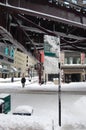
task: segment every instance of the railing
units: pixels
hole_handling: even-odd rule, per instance
[[[83,1],[79,3],[78,1],[73,1],[75,2],[68,0],[48,0],[48,2],[52,4],[56,4],[58,6],[63,6],[64,7],[73,9],[79,12],[82,12],[80,11],[85,12],[86,12],[86,7],[84,7]]]

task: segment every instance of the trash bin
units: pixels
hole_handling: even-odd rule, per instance
[[[54,78],[53,81],[56,86],[58,83],[58,78]]]
[[[0,100],[1,98],[4,102],[4,112],[2,112],[6,114],[10,111],[11,107],[11,96],[9,94],[5,94],[3,93],[1,94],[0,95]]]
[[[0,113],[4,113],[4,100],[0,99]]]

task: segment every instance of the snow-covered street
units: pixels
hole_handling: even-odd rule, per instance
[[[59,127],[58,120],[58,114],[59,116],[58,109],[58,85],[53,84],[52,81],[50,84],[50,82],[45,85],[45,84],[40,86],[37,82],[37,79],[34,78],[31,82],[27,81],[29,80],[27,79],[25,88],[22,88],[20,80],[16,80],[16,82],[10,82],[10,79],[5,79],[7,80],[6,82],[1,79],[0,86],[0,93],[9,93],[11,96],[11,111],[7,114],[0,114],[0,130],[7,130],[5,129],[12,130],[27,130],[25,129],[32,130],[85,130],[86,128],[86,96],[85,92],[86,88],[85,89],[86,83],[84,82],[78,83],[62,84],[61,103],[61,127]],[[24,116],[12,115],[12,113],[15,109],[17,106],[21,106],[22,105],[29,105],[33,107],[34,111],[32,115],[33,116]],[[10,123],[8,123],[10,119],[11,119]],[[81,92],[79,91],[82,90]]]

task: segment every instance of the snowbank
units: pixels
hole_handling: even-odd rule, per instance
[[[33,112],[33,107],[26,105],[22,105],[17,107],[16,108],[13,113],[19,113],[22,114],[20,113],[24,114],[26,113],[27,114],[32,114]]]
[[[26,116],[12,115],[0,114],[0,130],[52,130],[52,123],[51,125],[52,122],[48,120],[46,122],[45,119],[43,119],[36,117],[30,116]]]

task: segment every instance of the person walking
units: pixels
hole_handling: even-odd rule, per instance
[[[24,73],[21,79],[22,86],[24,89],[26,80],[25,78]]]
[[[14,77],[12,76],[11,78],[11,82],[14,82]]]

